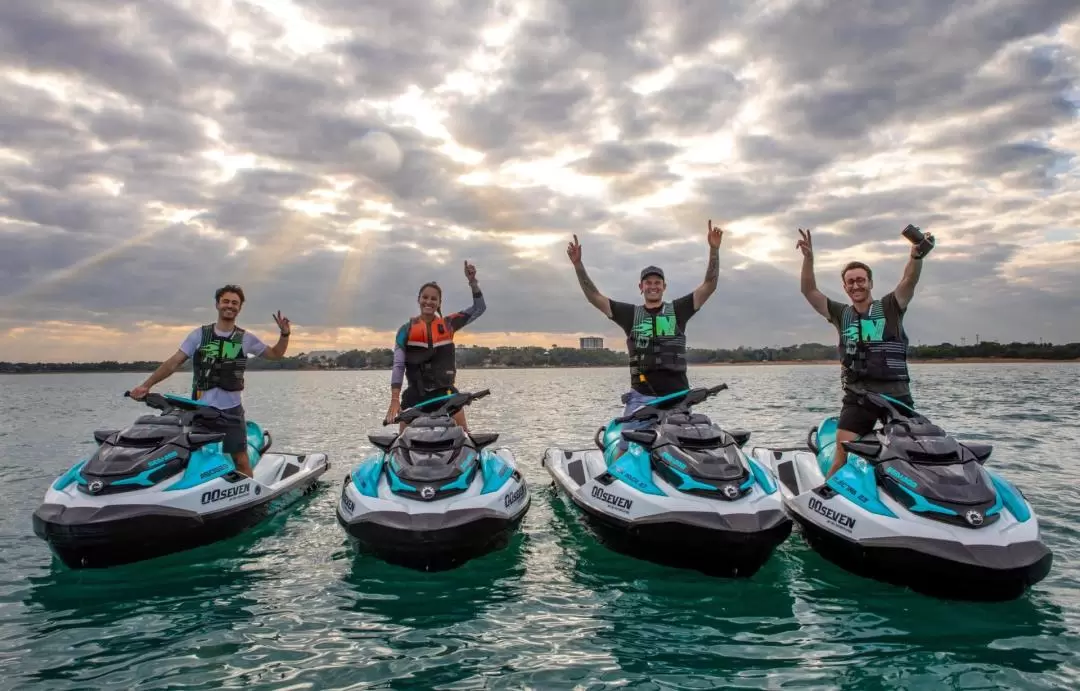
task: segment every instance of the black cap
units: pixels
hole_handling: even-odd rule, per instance
[[[645,277],[651,274],[658,275],[662,280],[666,280],[663,270],[658,267],[654,266],[649,266],[641,271],[640,280],[643,281]]]

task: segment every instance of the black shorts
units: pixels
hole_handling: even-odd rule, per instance
[[[401,401],[401,408],[403,409],[412,407],[421,402],[427,400],[440,396],[459,393],[455,387],[451,386],[446,388],[437,389],[426,391],[422,393],[417,389],[410,387],[406,388],[402,394]]]
[[[855,395],[849,393],[844,396],[837,427],[841,430],[849,431],[861,437],[873,431],[877,421],[883,417],[883,411],[868,403],[860,406]],[[890,397],[914,409],[914,403],[911,395],[890,395]]]
[[[230,409],[220,410],[220,415],[213,419],[199,419],[198,427],[208,432],[225,434],[222,444],[222,452],[229,454],[234,454],[243,451],[247,448],[247,433],[245,411],[241,405]]]

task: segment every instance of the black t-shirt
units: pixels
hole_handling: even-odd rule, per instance
[[[690,387],[686,373],[678,373],[666,371],[646,372],[647,382],[634,382],[633,389],[645,395],[664,396]],[[612,315],[611,319],[622,328],[629,339],[633,328],[636,305],[609,299]],[[672,304],[675,314],[677,326],[680,331],[685,332],[686,324],[695,313],[693,293],[689,293],[675,300]],[[646,308],[646,314],[654,316],[660,313],[662,307]]]

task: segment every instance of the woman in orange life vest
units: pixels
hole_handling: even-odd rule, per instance
[[[456,368],[454,334],[478,318],[485,310],[486,306],[477,282],[475,266],[465,260],[464,269],[473,297],[473,305],[443,318],[441,311],[442,290],[435,282],[424,283],[418,294],[420,314],[406,322],[397,332],[395,340],[393,366],[391,378],[391,402],[384,423],[389,423],[400,411],[403,406],[407,408],[434,397],[458,392],[455,386]],[[463,410],[453,416],[456,423],[468,431]],[[404,379],[408,385],[403,396],[400,390]]]

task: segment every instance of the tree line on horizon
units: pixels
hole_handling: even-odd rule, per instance
[[[627,366],[627,353],[608,349],[580,349],[554,346],[503,347],[458,346],[456,350],[458,368],[504,367],[511,368]],[[989,341],[971,345],[942,344],[909,346],[909,357],[912,361],[973,358],[1031,359],[1060,361],[1080,359],[1080,343],[1061,344],[1012,342],[1007,344]],[[690,364],[812,361],[817,360],[840,360],[836,345],[807,343],[779,348],[754,348],[716,349],[688,348],[687,359]],[[391,369],[393,357],[391,348],[367,350],[354,349],[332,357],[309,357],[305,352],[274,361],[256,358],[249,361],[248,370]],[[151,372],[161,363],[154,361],[119,362],[110,360],[98,362],[32,363],[0,362],[0,373],[91,372]],[[190,359],[179,370],[191,371]]]

